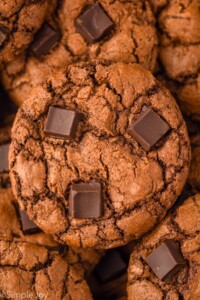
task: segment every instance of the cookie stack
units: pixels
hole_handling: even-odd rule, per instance
[[[0,106],[0,265],[0,297],[7,299],[40,299],[155,300],[200,299],[200,294],[199,220],[200,204],[200,78],[200,0],[159,1],[155,0],[41,0],[6,0],[0,3],[0,79],[1,83]]]

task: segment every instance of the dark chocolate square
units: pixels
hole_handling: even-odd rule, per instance
[[[69,214],[74,218],[98,218],[102,216],[102,203],[101,186],[99,183],[95,182],[91,182],[89,183],[82,183],[72,184],[70,192],[69,203]]]
[[[122,257],[119,251],[115,249],[111,250],[108,250],[103,258],[102,258],[97,266],[94,271],[96,276],[101,283],[105,283],[117,278],[127,271],[127,265],[126,263]]]
[[[75,138],[76,132],[79,122],[81,119],[81,115],[78,113],[74,111],[63,109],[56,107],[50,107],[49,110],[47,119],[44,130],[45,135],[51,137],[58,138],[62,138],[68,140]]]
[[[113,22],[107,14],[99,3],[95,3],[76,19],[76,27],[78,32],[85,38],[87,42],[92,43],[97,42],[97,41],[102,39],[107,35],[108,35],[114,26]]]
[[[33,221],[31,221],[25,211],[23,211],[19,210],[19,214],[20,214],[22,230],[25,235],[36,233],[40,232],[41,231]]]
[[[0,172],[8,172],[9,170],[9,164],[8,160],[9,148],[10,144],[3,144],[5,145],[1,145],[0,148]]]
[[[31,49],[35,56],[40,57],[45,54],[60,40],[61,36],[60,32],[57,30],[55,30],[50,26],[46,23],[45,23],[38,33],[36,35],[34,41],[31,46]]]
[[[128,129],[128,133],[147,151],[148,151],[166,134],[170,129],[169,125],[151,108],[147,108],[146,110],[142,112],[138,119],[136,121],[132,121]]]
[[[146,257],[146,261],[155,274],[160,280],[169,281],[173,278],[173,277],[185,264],[186,263],[183,257],[178,243],[172,240],[166,240],[149,255]]]

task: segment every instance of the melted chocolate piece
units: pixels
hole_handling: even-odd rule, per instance
[[[41,231],[34,222],[31,221],[26,213],[26,212],[20,210],[19,212],[21,220],[22,230],[25,235],[36,233],[40,232]]]
[[[108,35],[114,26],[114,24],[110,18],[99,3],[95,3],[76,19],[76,27],[78,32],[84,37],[86,41],[90,43],[94,43],[102,39],[107,35]]]
[[[184,266],[186,262],[183,257],[178,243],[172,240],[166,240],[148,256],[146,257],[146,261],[155,274],[160,280],[169,281],[170,281],[177,272]]]
[[[95,182],[92,182],[88,183],[82,183],[72,184],[70,193],[69,204],[69,211],[70,215],[74,218],[98,218],[102,216],[102,205],[101,186],[99,183]]]
[[[81,119],[81,115],[78,113],[74,111],[63,109],[56,107],[50,107],[49,110],[47,119],[44,130],[45,135],[51,137],[58,138],[62,138],[68,140],[75,138],[77,128],[79,123]]]
[[[146,108],[141,114],[136,121],[132,121],[128,129],[128,133],[147,151],[149,151],[170,129],[169,125],[151,108]]]
[[[61,36],[60,32],[55,30],[50,26],[46,23],[47,24],[44,24],[40,31],[36,34],[33,44],[31,45],[31,49],[35,56],[40,57],[48,52],[53,45],[57,43],[60,40]]]

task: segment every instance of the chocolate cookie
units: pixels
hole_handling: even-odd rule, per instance
[[[38,299],[70,299],[79,300],[92,299],[92,297],[88,286],[84,280],[65,259],[63,259],[60,255],[56,255],[49,251],[44,247],[33,244],[22,242],[0,240],[0,294],[2,298],[7,299],[25,298]]]
[[[43,21],[44,21],[47,8],[47,0],[37,0],[33,1],[29,0],[7,0],[3,1],[0,1],[0,59],[0,65],[4,62],[10,61],[21,52],[29,46],[33,39],[35,32],[40,28]]]
[[[152,232],[144,237],[137,245],[132,253],[129,266],[127,291],[129,300],[142,299],[140,300],[153,299],[159,300],[163,299],[174,300],[176,299],[193,300],[200,298],[200,260],[199,256],[200,246],[200,234],[199,236],[200,225],[199,221],[200,215],[200,194],[188,199],[172,213],[165,218]]]
[[[121,0],[115,0],[111,2],[110,0],[85,0],[81,1],[67,0],[63,0],[60,5],[56,6],[55,12],[48,17],[45,24],[36,36],[33,44],[27,52],[25,56],[20,57],[6,66],[2,73],[2,79],[6,88],[9,92],[12,98],[20,105],[26,99],[28,93],[32,88],[46,80],[47,76],[51,75],[56,69],[64,68],[70,63],[80,60],[87,60],[91,58],[99,58],[108,59],[113,61],[136,62],[153,71],[155,66],[157,55],[157,36],[155,26],[155,21],[148,1],[138,0],[127,1]]]
[[[159,54],[160,59],[168,77],[174,80],[176,94],[182,109],[187,114],[200,114],[200,34],[200,2],[195,0],[179,0],[175,1],[169,0],[150,0],[157,15],[157,20],[158,22],[160,47]]]
[[[155,79],[151,73],[138,64],[111,63],[104,61],[94,61],[69,66],[64,73],[58,73],[30,93],[28,98],[19,110],[12,132],[12,142],[10,150],[10,164],[12,185],[15,195],[21,206],[35,223],[46,232],[52,234],[58,241],[74,246],[102,248],[111,248],[125,244],[131,240],[136,239],[153,227],[166,213],[181,192],[187,176],[190,159],[190,148],[185,124],[178,108],[171,94]]]

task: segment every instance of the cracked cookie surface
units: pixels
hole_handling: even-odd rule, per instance
[[[170,0],[150,0],[157,17],[160,47],[159,48],[159,56],[163,66],[169,78],[174,80],[176,85],[176,94],[183,111],[187,114],[200,114],[200,2],[197,0],[178,0],[174,1]]]
[[[11,189],[9,186],[9,179],[4,175],[0,174],[0,212],[1,216],[0,225],[0,239],[13,239],[27,242],[47,247],[53,251],[62,253],[67,262],[75,268],[77,272],[83,276],[87,276],[97,264],[104,252],[100,250],[91,249],[87,249],[67,247],[64,248],[56,242],[55,242],[51,236],[41,231],[37,233],[31,234],[24,234],[21,227],[21,221],[20,221],[18,204],[14,197]]]
[[[70,299],[79,300],[92,299],[92,297],[88,286],[84,280],[66,260],[59,255],[54,255],[44,247],[29,243],[23,242],[0,240],[0,294],[6,298],[15,299],[24,295],[26,295],[28,299],[30,294],[32,299]]]
[[[67,261],[71,265],[76,269],[78,273],[85,277],[89,274],[96,265],[102,256],[104,254],[102,250],[76,248],[66,247],[62,249],[61,245],[54,241],[51,235],[49,235],[41,231],[33,234],[24,234],[22,227],[20,215],[19,210],[19,206],[12,192],[10,181],[9,172],[0,172],[0,216],[1,214],[0,223],[0,239],[7,239],[11,240],[13,239],[32,243],[47,247],[53,251],[61,252]],[[10,130],[11,128],[8,124],[6,127],[0,128],[0,145],[10,142]]]
[[[47,0],[2,0],[0,3],[0,65],[4,62],[10,61],[16,56],[28,47],[32,41],[35,33],[40,27],[45,17],[47,6]]]
[[[9,173],[8,171],[0,172],[0,212],[1,216],[0,225],[0,238],[10,239],[15,238],[20,238],[18,239],[47,246],[56,246],[57,244],[50,235],[43,233],[39,233],[32,235],[24,235],[21,227],[19,213],[19,209],[18,204],[12,192]],[[11,137],[11,126],[10,124],[1,128],[0,129],[0,146],[4,144],[10,143]]]
[[[57,73],[42,85],[34,89],[27,100],[20,108],[16,118],[12,132],[12,143],[10,149],[10,165],[12,186],[15,196],[33,221],[46,232],[53,234],[58,241],[74,246],[104,248],[110,248],[125,244],[132,239],[136,239],[154,226],[166,213],[181,192],[187,176],[190,159],[190,147],[186,127],[178,107],[170,93],[155,79],[151,73],[137,64],[111,63],[103,61],[94,61],[69,66],[64,73]],[[99,181],[102,185],[104,213],[101,218],[85,219],[71,218],[68,213],[69,199],[69,191],[73,182],[89,182],[92,180]],[[127,133],[128,125],[133,119],[137,119],[145,105],[149,106],[168,123],[171,129],[148,153]],[[82,114],[83,118],[78,127],[76,138],[69,142],[62,139],[51,138],[44,135],[44,126],[50,106],[74,110]]]
[[[200,260],[199,256],[200,248],[200,237],[199,232],[200,228],[199,224],[200,212],[200,193],[188,199],[172,213],[167,216],[152,232],[144,237],[133,250],[129,264],[128,277],[128,282],[127,291],[129,300],[134,300],[139,299],[144,300],[149,299],[164,300],[162,299],[171,300],[181,299],[188,300],[197,300],[200,296]],[[165,282],[158,279],[150,269],[144,259],[164,241],[168,239],[171,239],[179,243],[182,254],[187,263],[173,278],[171,282]]]
[[[114,28],[108,36],[100,41],[89,45],[77,31],[75,24],[76,19],[82,12],[87,7],[94,4],[95,0],[65,0],[56,6],[54,13],[49,13],[50,17],[47,18],[47,22],[57,31],[58,27],[62,34],[61,41],[52,47],[47,54],[38,59],[32,55],[27,51],[26,56],[19,57],[5,67],[2,73],[2,79],[6,88],[9,92],[12,98],[19,104],[23,103],[26,99],[28,92],[35,86],[42,83],[50,75],[57,69],[64,68],[70,63],[80,60],[86,60],[95,58],[108,59],[114,61],[134,62],[139,63],[152,71],[155,67],[157,55],[157,35],[155,27],[155,21],[148,1],[138,0],[127,1],[119,0],[109,1],[111,0],[102,0],[98,1],[110,17],[114,23]]]

